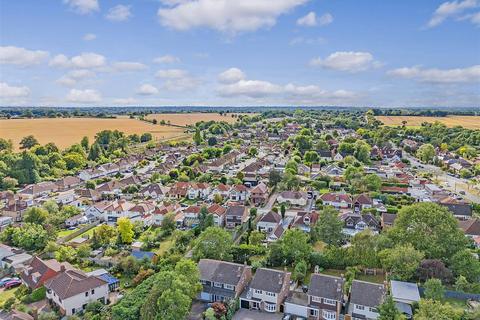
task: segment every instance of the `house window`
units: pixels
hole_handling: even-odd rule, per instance
[[[222,287],[222,283],[214,282],[214,287],[222,288],[220,287]]]
[[[322,302],[322,298],[316,296],[312,296],[312,301],[315,302],[321,303]]]
[[[276,295],[276,293],[270,292],[268,292],[264,293],[268,296],[275,297]]]
[[[322,310],[322,316],[324,319],[331,320],[335,320],[336,318],[336,314],[335,312],[325,311],[327,310]]]
[[[92,296],[95,292],[95,290],[93,288],[91,291]]]
[[[269,312],[275,312],[276,310],[276,304],[265,303],[265,310]]]
[[[378,312],[377,308],[373,308],[371,307],[370,306],[369,311],[373,313],[378,313]]]
[[[230,290],[234,290],[234,286],[233,285],[225,284],[224,287],[225,289]]]
[[[336,305],[336,301],[331,299],[324,298],[323,301],[324,304],[335,306]]]
[[[318,317],[319,313],[319,310],[315,309],[310,309],[310,315],[316,317]]]
[[[261,290],[254,289],[254,293],[257,294],[263,294],[263,291]]]
[[[355,305],[355,308],[358,310],[364,310],[364,306],[362,305]]]
[[[85,297],[88,297],[89,293],[87,292],[89,291],[85,292]]]
[[[75,308],[72,308],[72,314],[75,314],[76,311]]]

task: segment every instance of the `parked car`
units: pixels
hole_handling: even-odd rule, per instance
[[[0,287],[4,287],[7,283],[14,280],[19,281],[21,280],[17,277],[6,277],[1,279],[0,280]]]
[[[4,287],[6,289],[8,289],[16,287],[21,285],[23,283],[19,280],[10,280],[12,281],[7,282]]]

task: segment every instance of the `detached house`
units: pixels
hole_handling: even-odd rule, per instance
[[[360,194],[353,199],[353,207],[355,212],[359,212],[365,209],[372,208],[373,204],[373,200],[366,194]]]
[[[341,309],[343,302],[343,293],[344,279],[339,277],[332,276],[321,274],[313,274],[310,283],[307,294],[292,292],[289,296],[285,304],[285,313],[292,315],[310,319],[335,320],[339,319]]]
[[[200,273],[200,280],[202,284],[202,290],[199,296],[200,300],[209,302],[226,301],[226,300],[238,298],[250,281],[252,277],[252,271],[250,266],[228,262],[208,259],[201,259],[198,264],[198,266]]]
[[[380,284],[361,281],[357,280],[353,280],[351,287],[350,300],[348,314],[352,316],[352,320],[365,320],[363,319],[374,320],[379,317],[378,308],[384,301],[386,294],[386,289],[384,285]]]
[[[45,282],[45,288],[47,289],[46,296],[50,304],[55,305],[59,308],[61,314],[68,316],[75,314],[84,310],[87,304],[94,301],[99,301],[103,303],[107,303],[109,289],[107,281],[94,276],[88,276],[80,270],[73,269],[67,270],[62,266],[61,271],[54,277]]]
[[[155,199],[160,201],[164,199],[167,192],[166,188],[164,187],[160,184],[156,183],[152,183],[141,189],[138,193],[142,195],[145,198],[149,197],[150,198]]]
[[[192,200],[195,199],[206,199],[210,193],[210,187],[208,184],[204,183],[192,183],[188,188],[187,194],[188,198]]]
[[[269,211],[269,212],[262,216],[258,222],[257,223],[257,230],[260,231],[268,233],[272,232],[279,224],[282,220],[281,215],[273,211]]]
[[[248,217],[248,212],[247,207],[239,205],[235,205],[227,208],[225,215],[225,224],[226,228],[230,228],[231,229],[242,224],[247,221]]]
[[[208,207],[208,212],[213,215],[214,221],[214,223],[216,226],[223,227],[225,223],[225,218],[226,208],[218,204],[212,204],[212,205]]]
[[[244,185],[235,185],[231,188],[230,193],[230,200],[233,201],[239,202],[248,200],[249,192],[248,193],[248,188]]]
[[[353,202],[351,198],[348,194],[332,193],[326,193],[322,195],[321,194],[320,198],[325,206],[326,205],[332,206],[337,209],[347,209],[352,207]]]
[[[61,271],[62,265],[66,269],[74,269],[68,262],[61,263],[54,259],[47,260],[43,260],[39,257],[35,256],[32,260],[28,266],[26,266],[20,274],[20,277],[25,284],[31,289],[33,290],[43,286],[46,281],[55,276]]]
[[[290,272],[276,270],[263,268],[258,268],[254,277],[250,284],[240,297],[240,308],[259,310],[273,313],[282,311],[281,307],[288,294],[289,290],[291,274]]]
[[[305,192],[295,191],[282,191],[277,198],[277,202],[281,204],[282,203],[287,203],[293,206],[304,207],[307,203],[307,195]]]
[[[264,183],[260,183],[255,187],[251,190],[250,197],[252,203],[256,206],[262,205],[267,202],[268,198],[268,188]]]

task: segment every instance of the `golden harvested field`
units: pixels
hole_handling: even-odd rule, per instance
[[[118,130],[130,135],[134,133],[141,134],[147,132],[151,133],[155,139],[167,139],[177,137],[184,135],[184,129],[175,127],[156,125],[134,119],[125,118],[113,119],[85,118],[44,118],[40,119],[20,119],[0,120],[0,138],[9,139],[13,141],[15,150],[19,151],[19,143],[24,136],[33,135],[42,144],[53,142],[60,148],[63,149],[79,142],[85,136],[89,137],[91,143],[94,139],[95,134],[103,130]]]
[[[151,114],[145,117],[148,119],[156,119],[159,123],[162,119],[166,122],[170,121],[170,124],[182,126],[192,125],[200,121],[212,121],[210,120],[219,121],[224,121],[228,123],[235,123],[238,119],[237,117],[233,118],[231,113],[222,116],[218,113],[177,113],[175,114]],[[235,115],[254,115],[253,113],[245,114],[239,113]]]
[[[438,121],[444,124],[449,127],[460,126],[471,129],[480,129],[480,116],[455,116],[439,117],[405,116],[378,116],[377,119],[381,121],[388,126],[402,125],[402,121],[407,121],[406,126],[420,126],[424,122],[428,122],[432,123]]]

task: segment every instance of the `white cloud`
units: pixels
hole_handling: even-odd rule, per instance
[[[249,80],[242,71],[236,68],[231,68],[220,74],[219,79],[220,85],[217,89],[218,94],[223,97],[233,98],[236,97],[246,97],[257,101],[264,102],[264,98],[273,99],[282,103],[295,104],[306,104],[310,105],[329,104],[347,105],[359,98],[359,95],[353,92],[345,90],[328,91],[323,89],[316,85],[307,85],[303,86],[290,83],[286,85],[282,85],[262,80]],[[226,77],[230,81],[226,83],[224,80],[227,74],[235,74],[242,75],[242,77],[236,77],[237,81],[233,81],[234,77]]]
[[[461,14],[467,10],[480,6],[477,0],[462,0],[464,1],[459,0],[459,1],[444,2],[436,9],[428,23],[426,27],[435,27],[439,25],[449,18],[453,17],[457,17]]]
[[[153,60],[154,63],[163,64],[171,64],[180,62],[180,60],[178,57],[171,55],[165,55],[158,57]]]
[[[464,68],[446,69],[425,69],[418,66],[400,68],[388,71],[388,74],[393,76],[410,79],[413,79],[424,82],[439,83],[455,83],[478,82],[480,81],[480,65],[475,65],[473,66]]]
[[[336,52],[331,54],[324,59],[320,58],[320,57],[312,59],[310,62],[310,66],[317,66],[335,70],[343,71],[354,72],[364,71],[381,65],[381,62],[375,61],[372,54],[368,52]]]
[[[102,55],[94,53],[82,53],[81,55],[75,56],[70,59],[66,56],[62,54],[57,55],[50,60],[49,65],[54,67],[69,68],[69,67],[74,68],[85,69],[101,67],[105,66],[106,62],[106,58]]]
[[[334,19],[332,15],[329,13],[324,13],[318,20],[318,24],[322,26],[327,25],[332,23]]]
[[[79,68],[92,68],[104,66],[106,62],[106,60],[104,56],[94,53],[82,53],[81,55],[72,57],[71,62],[74,67]]]
[[[36,51],[14,46],[0,46],[0,64],[8,64],[20,66],[24,67],[39,64],[43,62],[49,55],[49,53],[45,51],[36,50]]]
[[[100,10],[99,9],[99,7],[98,0],[63,0],[63,2],[67,4],[74,11],[80,14],[88,14],[92,12]]]
[[[124,61],[122,62],[115,62],[112,64],[112,68],[116,71],[120,72],[125,71],[137,71],[144,70],[148,67],[146,65],[139,62],[132,62]]]
[[[199,27],[205,27],[228,33],[232,33],[254,31],[260,28],[267,28],[275,25],[277,17],[288,12],[294,8],[309,1],[307,0],[244,0],[240,1],[236,0],[197,0],[173,1],[165,0],[162,2],[170,7],[160,8],[157,13],[161,24],[168,27],[179,30],[187,30]]]
[[[83,38],[84,41],[91,41],[96,39],[98,37],[94,34],[92,33],[88,33],[84,35]]]
[[[155,76],[163,80],[162,87],[167,90],[172,91],[182,91],[195,88],[199,85],[199,81],[195,78],[190,75],[188,71],[180,69],[167,69],[163,70],[158,70]]]
[[[130,97],[128,98],[122,98],[114,99],[113,102],[114,104],[123,105],[133,105],[138,104],[138,101],[135,99]]]
[[[241,70],[237,68],[231,68],[221,73],[218,77],[219,81],[226,84],[230,83],[234,83],[245,79],[246,77],[245,73]]]
[[[316,13],[312,11],[306,15],[302,17],[297,20],[297,25],[302,26],[310,26],[308,27],[316,26],[317,24],[317,20]]]
[[[72,87],[76,85],[79,81],[89,78],[95,77],[95,73],[89,70],[84,69],[80,69],[78,70],[73,70],[68,73],[60,78],[56,81],[57,83],[68,87]]]
[[[139,95],[153,95],[158,93],[159,91],[157,88],[150,84],[142,84],[136,91],[136,93]]]
[[[122,5],[121,4],[113,7],[109,9],[109,10],[105,17],[108,20],[116,22],[120,22],[128,20],[132,15],[130,11],[130,6]]]
[[[28,96],[29,96],[30,92],[29,88],[25,86],[12,86],[4,82],[0,82],[0,98],[4,99],[17,98],[24,98]]]
[[[80,90],[78,89],[71,89],[67,95],[65,99],[69,102],[76,103],[97,103],[101,101],[102,100],[101,95],[98,91],[91,89]]]

